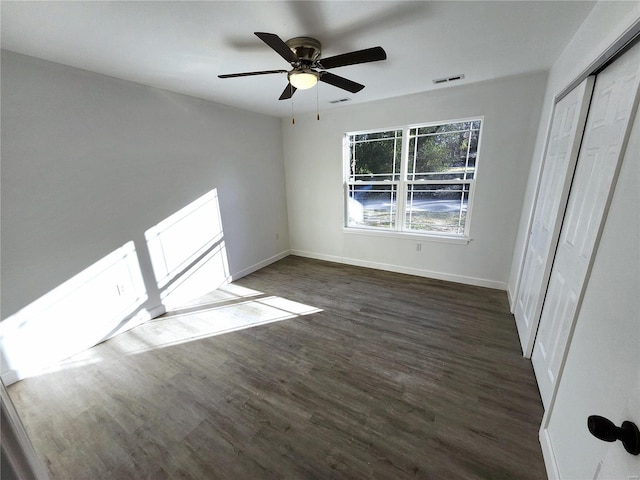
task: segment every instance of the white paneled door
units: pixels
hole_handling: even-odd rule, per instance
[[[630,132],[630,126],[637,104],[640,76],[640,42],[597,75],[583,138],[550,276],[532,356],[533,365],[545,408],[549,405],[557,379],[565,360],[565,354],[588,277],[619,167]]]
[[[589,77],[555,105],[535,208],[524,260],[520,286],[516,298],[514,314],[524,356],[530,358],[541,313],[547,284],[562,222],[562,214],[565,209],[581,141],[594,82],[594,77]]]

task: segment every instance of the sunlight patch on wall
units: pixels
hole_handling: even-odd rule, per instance
[[[160,289],[187,268],[217,242],[221,241],[223,237],[223,231],[218,200],[217,189],[214,189],[146,231],[145,236],[152,262],[155,276]]]
[[[2,366],[3,378],[10,382],[35,374],[46,367],[92,346],[101,340],[145,302],[147,296],[134,244],[132,240],[0,323],[0,346],[2,350]]]
[[[167,311],[177,308],[216,289],[230,281],[230,274],[217,193],[217,189],[213,189],[185,207],[176,212],[145,232],[145,236],[162,304]]]
[[[0,344],[1,376],[8,384],[37,373],[64,368],[69,368],[77,362],[84,363],[98,361],[93,352],[87,352],[82,360],[77,354],[105,340],[150,320],[151,314],[141,305],[149,299],[151,292],[147,292],[133,241],[130,241],[71,279],[51,291],[0,324]],[[161,305],[153,306],[170,310],[182,307],[230,282],[230,274],[218,200],[217,190],[213,189],[145,232],[146,244],[152,263],[154,279],[147,279],[147,284],[156,283]],[[227,292],[238,292],[243,287],[235,287]]]
[[[216,289],[227,282],[230,276],[225,245],[222,241],[210,252],[203,258],[190,267],[186,273],[168,286],[160,293],[161,301],[168,311],[187,304],[195,298],[202,296]]]

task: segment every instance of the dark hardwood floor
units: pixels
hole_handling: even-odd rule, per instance
[[[35,446],[54,479],[331,479],[546,479],[538,435],[543,411],[530,361],[523,359],[505,292],[312,260],[290,256],[182,309],[131,330],[64,363],[59,370],[16,383],[8,389]],[[264,324],[215,336],[214,331],[235,329],[235,322]]]

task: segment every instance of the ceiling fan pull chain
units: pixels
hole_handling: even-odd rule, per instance
[[[292,120],[292,125],[295,125],[294,107],[293,96],[293,95],[289,98],[291,98],[291,102]],[[291,84],[289,84],[292,90],[293,90]]]
[[[320,120],[319,111],[319,83],[316,83],[316,98],[317,114],[317,118],[318,122]]]

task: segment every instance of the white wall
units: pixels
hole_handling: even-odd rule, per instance
[[[640,322],[638,292],[640,288],[640,218],[637,211],[640,178],[638,159],[640,121],[636,118],[633,138],[622,165],[620,177],[614,195],[568,352],[565,368],[560,378],[555,402],[545,417],[546,430],[540,431],[548,472],[563,479],[623,479],[640,477],[640,457],[629,456],[618,442],[611,444],[599,441],[590,435],[586,426],[586,418],[592,414],[606,415],[619,425],[624,420],[632,420],[639,424],[640,380],[637,369],[640,364]],[[598,2],[550,70],[537,137],[508,285],[511,298],[515,298],[522,257],[525,247],[554,98],[582,72],[624,32],[640,18],[640,4],[636,2]]]
[[[550,122],[555,97],[575,79],[629,27],[640,15],[640,3],[632,1],[602,1],[597,3],[560,55],[550,70],[542,105],[542,112],[537,130],[537,135],[533,157],[526,187],[526,191],[508,283],[509,298],[514,300],[518,286],[521,266],[533,212],[533,206],[538,185],[547,133]]]
[[[283,120],[284,151],[291,249],[296,254],[497,288],[505,288],[512,255],[518,221],[537,128],[546,77],[543,72],[442,89],[434,91],[323,112],[318,122],[313,115],[298,115],[294,126],[289,119]],[[422,240],[343,233],[343,172],[342,141],[345,132],[401,126],[408,124],[465,118],[484,116],[477,180],[472,214],[470,235],[473,240],[465,245]],[[416,242],[422,242],[422,251],[416,252]]]
[[[148,308],[158,303],[158,292],[153,292],[154,279],[144,236],[144,232],[211,190],[217,190],[230,274],[241,275],[289,251],[280,119],[237,110],[201,100],[9,52],[2,51],[2,134],[1,141],[2,167],[1,192],[2,318],[5,319],[128,242],[133,240],[149,295]]]

